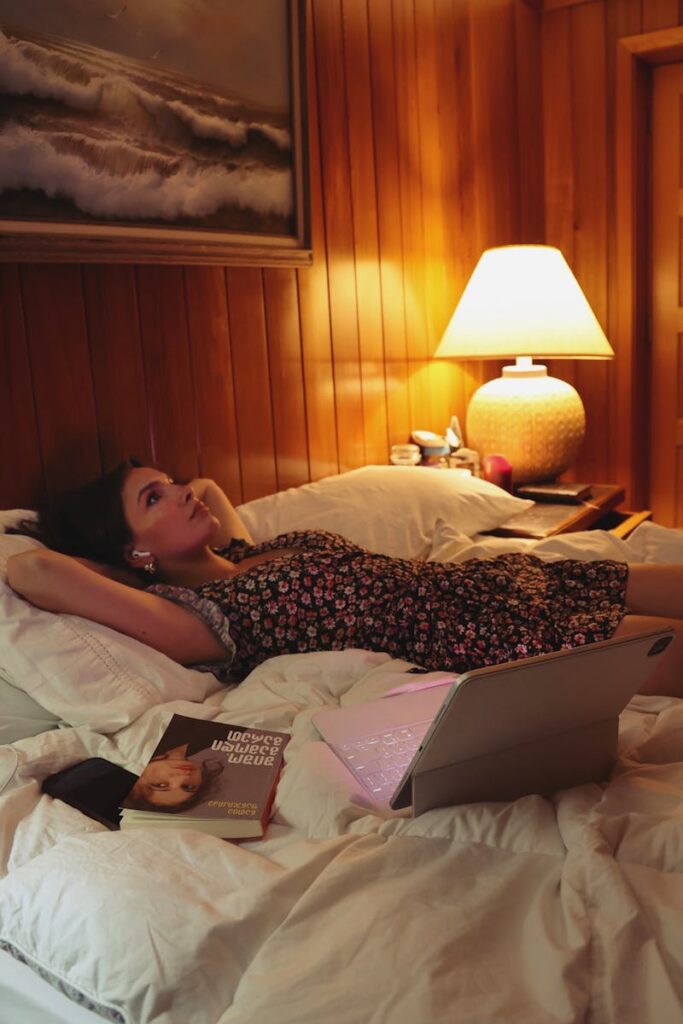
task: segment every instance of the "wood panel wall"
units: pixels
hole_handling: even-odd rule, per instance
[[[678,0],[544,0],[541,18],[542,74],[546,241],[563,249],[616,351],[615,363],[555,363],[554,372],[575,384],[586,404],[588,424],[587,443],[572,476],[594,480],[598,478],[624,483],[635,506],[648,503],[647,469],[648,397],[647,380],[638,380],[638,403],[631,422],[620,422],[616,410],[632,403],[619,393],[635,384],[617,372],[621,341],[618,329],[616,182],[616,69],[618,40],[683,24],[683,3]],[[641,448],[640,468],[635,470],[619,457],[619,446],[628,431],[632,448]],[[641,335],[635,342],[646,349],[648,339]]]
[[[180,476],[207,475],[217,478],[236,502],[369,462],[386,463],[390,444],[407,440],[412,428],[444,429],[453,412],[463,417],[468,397],[492,366],[433,363],[431,356],[480,251],[489,245],[543,240],[540,20],[535,4],[513,0],[311,0],[308,13],[308,87],[314,263],[307,269],[32,264],[0,266],[0,507],[31,504],[44,493],[81,482],[130,453]]]

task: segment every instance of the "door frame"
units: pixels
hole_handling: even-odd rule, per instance
[[[616,466],[619,481],[626,486],[628,500],[635,508],[647,504],[649,487],[648,440],[650,361],[651,348],[650,325],[650,276],[649,259],[650,225],[650,121],[653,66],[683,61],[683,26],[619,39],[617,55],[615,162],[616,166],[616,350],[616,408],[618,428],[616,434]]]

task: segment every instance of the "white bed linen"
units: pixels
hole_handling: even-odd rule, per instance
[[[3,676],[0,669],[0,745],[12,743],[27,736],[34,735],[59,726],[61,720],[31,698],[28,694],[9,683]]]
[[[0,1024],[101,1024],[102,1020],[101,1016],[78,1005],[73,1001],[55,990],[53,986],[44,981],[32,970],[7,953],[0,952]]]
[[[417,818],[377,815],[366,806],[311,725],[311,713],[321,705],[369,700],[403,681],[408,664],[377,653],[347,651],[272,658],[235,690],[212,693],[200,703],[159,696],[117,730],[95,731],[86,724],[29,738],[0,750],[0,924],[0,941],[128,1024],[259,1024],[271,1018],[279,1023],[396,1024],[507,1021],[608,1024],[681,1024],[683,1004],[683,700],[638,697],[621,717],[619,761],[609,785],[572,788],[550,802],[533,796],[514,802],[439,809]],[[86,756],[98,755],[140,771],[173,711],[292,732],[272,825],[261,843],[235,845],[186,830],[111,833],[63,804],[39,793],[42,777]],[[663,548],[683,562],[683,538],[643,527],[627,546],[604,535],[573,535],[535,546],[547,557],[605,552],[634,561],[655,560]],[[441,535],[458,559],[500,550],[498,542],[458,537]]]

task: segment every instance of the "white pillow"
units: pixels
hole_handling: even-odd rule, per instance
[[[84,725],[103,733],[114,732],[135,720],[148,708],[169,700],[200,701],[222,687],[212,673],[184,667],[152,648],[107,627],[74,615],[60,615],[38,609],[16,595],[8,585],[0,582],[0,665],[7,680],[55,716],[74,726]]]
[[[261,498],[239,506],[237,512],[257,542],[294,530],[319,529],[337,533],[370,550],[395,557],[423,558],[429,555],[438,520],[445,521],[467,536],[496,528],[534,503],[519,499],[493,484],[457,471],[418,467],[384,466],[368,466]]]
[[[19,597],[6,583],[6,562],[9,555],[41,545],[26,536],[0,534],[0,671],[7,682],[21,691],[48,712],[47,720],[53,717],[75,726],[85,725],[100,732],[113,732],[135,720],[145,709],[165,701],[181,699],[199,701],[222,687],[211,673],[185,668],[154,649],[107,627],[77,616],[56,614],[39,609]],[[32,513],[0,512],[0,529],[5,527]]]
[[[46,710],[21,690],[12,685],[0,674],[0,745],[10,744],[27,737],[36,735],[57,727],[60,723],[60,719]]]
[[[103,733],[113,732],[135,720],[148,708],[169,700],[199,701],[221,688],[221,683],[210,673],[184,667],[152,648],[107,627],[75,615],[60,615],[38,609],[16,595],[8,585],[0,582],[0,665],[7,680],[55,716],[74,726],[84,725]]]

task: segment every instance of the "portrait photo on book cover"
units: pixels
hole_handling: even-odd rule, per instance
[[[289,737],[282,733],[174,715],[145,768],[123,803],[122,828],[137,821],[152,825],[169,822],[169,816],[184,818],[196,828],[201,821],[215,820],[220,834],[241,836],[262,834],[282,764],[283,753]]]

